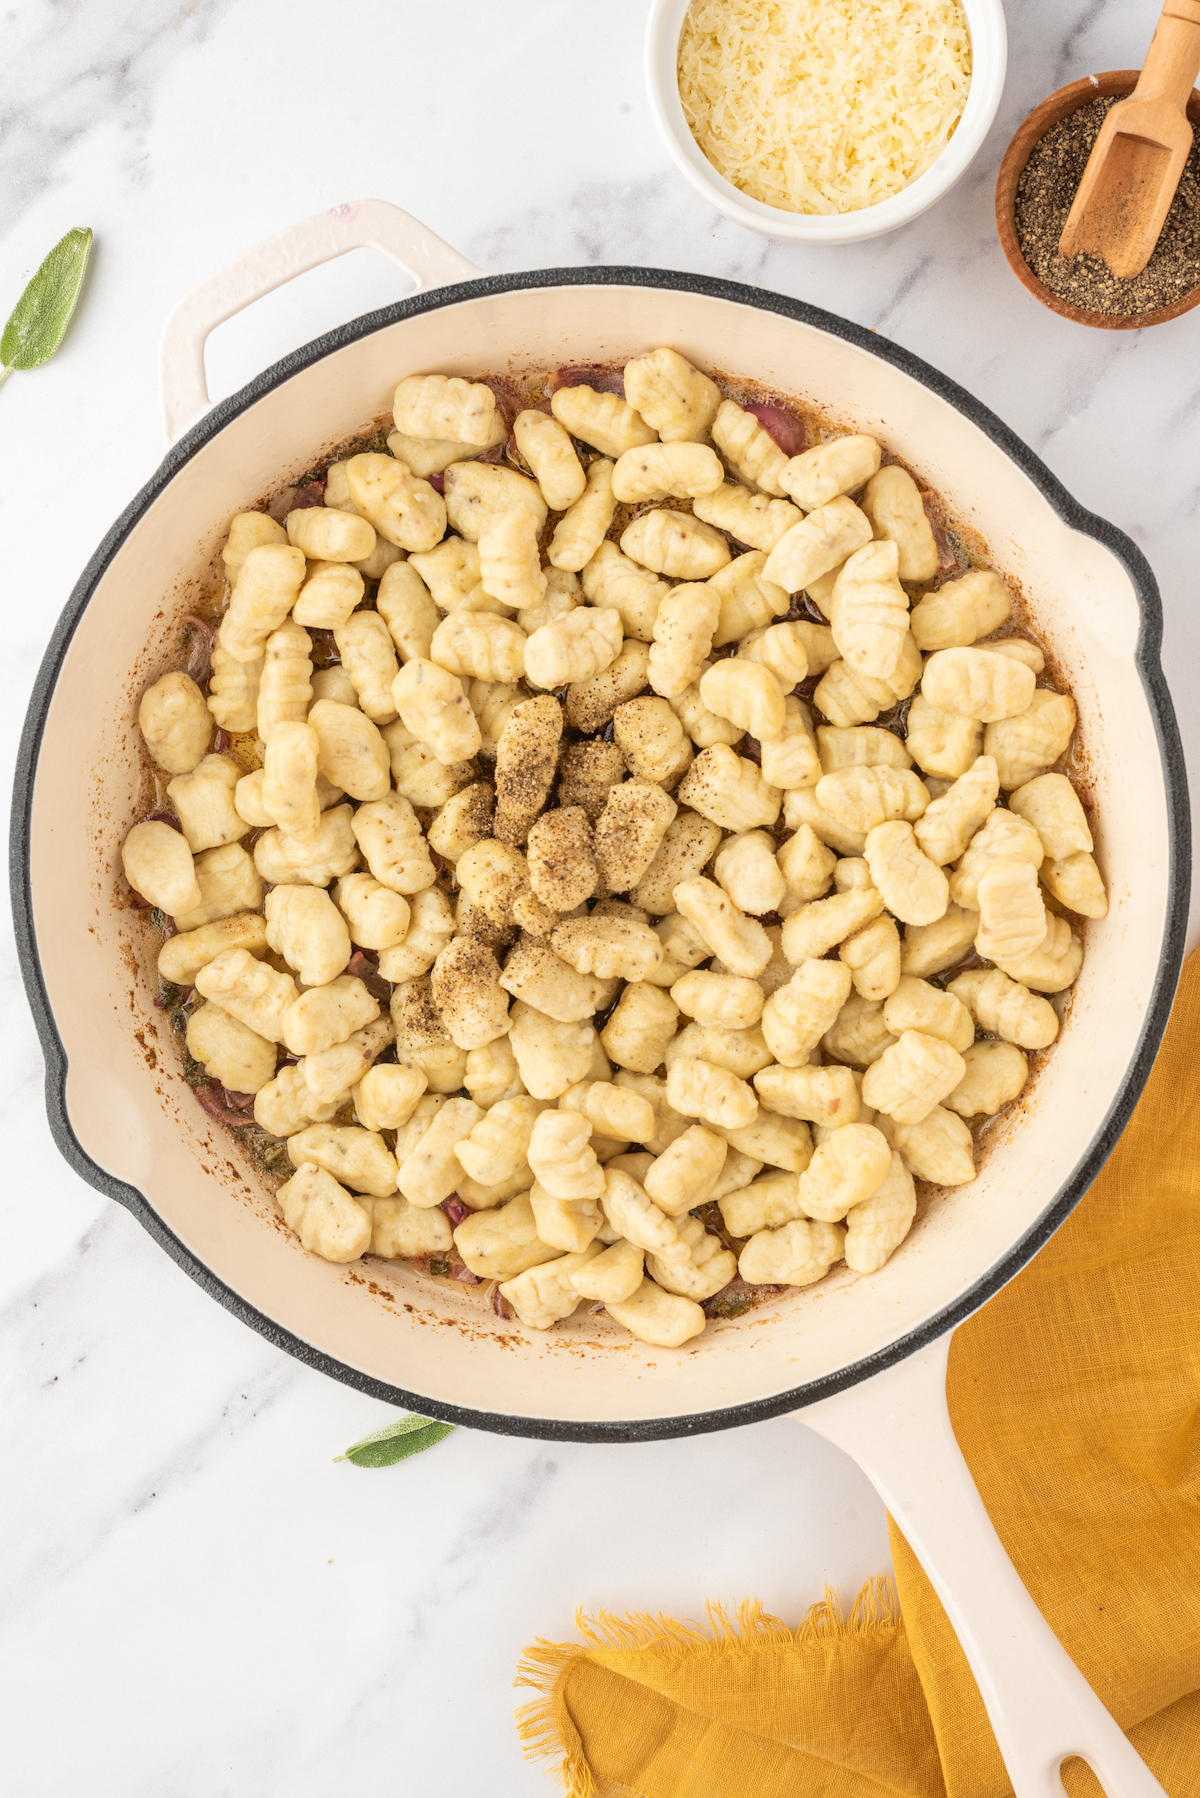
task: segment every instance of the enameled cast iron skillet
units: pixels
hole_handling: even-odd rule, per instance
[[[485,277],[412,219],[381,202],[361,202],[297,225],[223,270],[175,312],[163,343],[169,453],[90,560],[53,634],[26,720],[15,793],[12,892],[26,984],[46,1056],[49,1122],[62,1153],[88,1182],[126,1206],[185,1270],[242,1320],[309,1364],[394,1403],[476,1428],[581,1441],[643,1440],[721,1429],[794,1410],[861,1460],[929,1570],[974,1666],[1018,1793],[1059,1792],[1058,1759],[1077,1750],[1123,1795],[1160,1790],[1053,1638],[1004,1556],[955,1446],[943,1400],[948,1333],[1027,1263],[1084,1194],[1128,1118],[1155,1056],[1176,984],[1187,916],[1189,854],[1185,767],[1160,661],[1161,605],[1149,565],[1124,533],[1084,510],[992,412],[916,357],[857,325],[769,291],[672,271],[607,266]],[[212,563],[233,512],[269,494],[386,411],[400,374],[430,370],[468,374],[618,359],[669,343],[702,366],[761,380],[880,437],[939,492],[1023,594],[1080,707],[1081,779],[1096,805],[1098,853],[1113,900],[1108,918],[1093,926],[1061,1039],[1025,1099],[997,1126],[979,1179],[929,1201],[904,1247],[879,1274],[860,1280],[847,1271],[710,1329],[682,1354],[646,1348],[587,1314],[546,1335],[521,1331],[403,1266],[335,1267],[305,1253],[179,1078],[176,1046],[153,1004],[153,950],[142,916],[124,907],[118,850],[139,794],[136,702],[147,682],[178,661],[178,616],[212,587]],[[364,244],[386,251],[418,277],[418,292],[298,349],[230,398],[208,407],[202,346],[214,325],[298,272]]]

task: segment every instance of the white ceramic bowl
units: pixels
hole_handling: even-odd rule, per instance
[[[832,245],[857,242],[883,234],[911,221],[943,197],[964,173],[979,150],[995,116],[1003,89],[1007,58],[1006,28],[1002,0],[963,0],[972,40],[972,73],[966,106],[953,137],[931,168],[894,197],[871,207],[840,215],[822,216],[792,213],[752,199],[726,180],[706,158],[689,129],[679,96],[677,78],[677,47],[690,0],[652,0],[645,39],[645,75],[652,114],[673,160],[692,186],[725,217],[763,235],[788,241]]]

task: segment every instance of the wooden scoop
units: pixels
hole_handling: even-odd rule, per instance
[[[1110,109],[1095,143],[1058,245],[1064,258],[1087,251],[1103,259],[1115,277],[1129,279],[1142,271],[1154,250],[1193,143],[1193,129],[1186,116],[1186,106],[1200,66],[1200,0],[1166,0],[1135,91]]]

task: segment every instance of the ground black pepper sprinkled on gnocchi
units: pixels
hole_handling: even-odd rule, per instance
[[[162,930],[160,998],[186,1039],[185,1077],[208,1113],[241,1130],[279,1186],[278,1208],[305,1250],[339,1263],[384,1256],[483,1289],[497,1310],[541,1331],[590,1303],[647,1344],[677,1348],[769,1289],[880,1269],[913,1225],[920,1182],[954,1188],[976,1177],[973,1129],[1018,1099],[1082,962],[1077,922],[1108,907],[1083,804],[1065,772],[1076,706],[1050,682],[1039,645],[1013,633],[1013,596],[998,573],[970,563],[915,480],[873,437],[820,430],[797,409],[746,400],[662,347],[613,370],[567,369],[518,395],[512,383],[425,374],[399,380],[391,436],[306,475],[280,506],[233,517],[223,553],[228,588],[212,648],[148,687],[137,718],[168,803],[125,837],[124,875]]]

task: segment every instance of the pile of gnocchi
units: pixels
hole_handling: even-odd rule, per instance
[[[235,515],[222,553],[227,583],[209,671],[164,673],[142,696],[138,723],[170,808],[132,826],[122,849],[127,882],[165,921],[159,960],[196,1077],[288,1167],[276,1203],[305,1250],[339,1263],[384,1256],[483,1288],[501,1313],[543,1331],[590,1303],[647,1344],[678,1348],[761,1290],[881,1269],[914,1223],[918,1181],[953,1188],[976,1176],[974,1128],[1018,1098],[1082,963],[1078,920],[1106,914],[1085,808],[1060,764],[1073,742],[1075,703],[1046,677],[1042,650],[1013,630],[1013,598],[998,573],[950,553],[913,478],[870,435],[821,432],[784,408],[740,402],[672,348],[657,348],[590,382],[578,369],[512,401],[506,383],[422,373],[399,380],[387,447],[347,454],[271,509]]]

